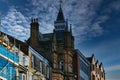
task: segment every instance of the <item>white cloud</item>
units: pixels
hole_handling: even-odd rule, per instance
[[[115,71],[119,70],[120,72],[120,65],[113,65],[115,66],[110,66],[105,68],[105,69],[107,72],[111,71]]]
[[[54,4],[54,2],[58,2],[56,0],[50,1],[52,0],[43,1],[45,0],[30,0],[31,2],[32,3],[28,6],[33,6],[31,8],[31,12],[27,14],[29,15],[27,16],[34,17],[32,18],[37,17],[39,19],[40,29],[41,32],[44,33],[49,33],[53,32],[54,25],[54,21],[57,15],[56,12],[57,10]]]
[[[106,76],[106,80],[119,80],[120,78],[120,64],[116,65],[105,67]]]
[[[120,73],[112,73],[110,74],[106,74],[106,80],[120,80]]]
[[[18,11],[13,7],[11,7],[8,12],[6,16],[2,19],[2,31],[15,37],[19,39],[24,40],[28,38],[29,32],[28,34],[29,30],[28,26],[29,26],[27,19],[22,13]]]
[[[94,37],[102,35],[104,33],[104,29],[100,26],[100,24],[105,22],[109,17],[106,15],[100,15],[100,16],[95,18],[95,17],[97,14],[96,10],[98,9],[101,4],[102,0],[80,0],[76,1],[72,0],[72,1],[70,0],[68,0],[64,2],[63,8],[65,12],[65,14],[70,22],[71,24],[72,22],[73,26],[74,34],[76,38],[77,44],[89,39],[91,39],[91,37]]]
[[[52,24],[46,24],[46,22],[42,21],[41,24],[40,28],[40,32],[45,33],[51,33],[52,32],[54,28]]]
[[[27,16],[24,15],[14,7],[10,7],[10,8],[6,16],[3,18],[2,23],[2,27],[3,31],[13,36],[22,40],[24,40],[28,38],[29,37],[30,19],[30,18],[34,17],[38,17],[39,19],[40,27],[40,31],[43,33],[49,33],[53,31],[54,26],[54,22],[57,16],[59,4],[58,1],[60,0],[29,0],[30,4],[26,4],[27,8],[23,8],[28,12],[26,13],[24,12]],[[95,37],[104,34],[104,30],[101,26],[100,24],[105,22],[109,17],[108,15],[98,15],[100,16],[96,17],[97,14],[96,11],[99,7],[102,4],[100,3],[104,0],[63,0],[63,2],[62,6],[65,17],[66,18],[68,18],[69,23],[73,24],[73,32],[76,39],[75,40],[77,41],[74,41],[78,44],[86,40],[91,39],[91,37]],[[110,46],[114,46],[112,45],[107,45],[104,47],[103,48],[104,43],[101,43],[99,44],[100,47],[97,46],[96,49],[94,46],[93,52],[102,51],[107,51],[105,50],[108,46],[111,48],[107,48],[107,49],[111,49],[114,48]],[[120,1],[119,0],[112,3],[111,3],[109,7],[111,7],[110,10],[112,9],[119,10],[120,8],[120,4],[119,6]],[[108,67],[107,71],[108,70],[117,70],[119,66],[111,66],[113,67]],[[110,62],[111,57],[111,55],[109,55],[108,57],[107,55],[107,60],[109,60]],[[106,54],[105,53],[101,53],[102,56]],[[101,44],[103,45],[100,46],[100,44]],[[21,6],[16,6],[19,7]],[[112,43],[107,43],[110,44]],[[114,77],[113,79],[115,80]],[[109,57],[110,59],[108,59]],[[117,51],[116,52],[117,54]],[[105,59],[106,61],[106,58]]]
[[[65,16],[65,20],[67,18],[69,22],[69,23],[73,24],[73,32],[76,39],[75,39],[77,43],[77,44],[89,39],[91,39],[93,37],[99,36],[103,34],[104,32],[103,28],[100,25],[100,24],[105,22],[109,17],[106,15],[102,15],[98,17],[95,20],[94,17],[96,15],[97,15],[96,11],[99,7],[102,1],[103,0],[63,0],[62,9],[63,7],[63,12]],[[45,0],[28,0],[32,2],[31,3],[30,5],[32,6],[31,9],[31,13],[30,11],[29,16],[34,17],[38,17],[39,19],[40,26],[40,30],[42,33],[47,32],[52,32],[54,27],[54,22],[57,16],[57,15],[59,8],[59,0],[58,1],[54,0],[50,1],[52,0],[43,1]],[[94,19],[94,21],[92,20]]]
[[[105,22],[109,17],[106,15],[100,15],[100,16],[95,18],[96,14],[97,16],[96,10],[98,9],[101,4],[102,0],[63,0],[63,2],[62,6],[65,17],[66,18],[68,18],[69,23],[73,24],[73,32],[76,39],[77,44],[89,39],[91,39],[93,37],[99,36],[103,34],[104,32],[103,28],[100,25],[100,24]],[[24,9],[27,10],[27,13],[24,14],[28,15],[25,17],[22,13],[18,11],[14,8],[10,9],[8,14],[6,17],[7,20],[11,22],[12,23],[11,25],[13,26],[17,24],[20,25],[21,23],[24,24],[25,27],[29,26],[29,23],[27,19],[29,19],[33,17],[38,17],[39,19],[40,27],[40,31],[44,33],[48,32],[52,32],[54,27],[54,22],[57,16],[58,11],[59,7],[59,0],[55,1],[57,0],[27,0],[31,3],[30,4],[26,4],[27,7]],[[9,16],[9,19],[7,19],[8,18]],[[18,31],[20,31],[19,29]]]

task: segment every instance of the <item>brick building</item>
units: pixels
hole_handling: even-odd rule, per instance
[[[75,74],[75,78],[77,78],[74,80],[90,80],[90,76],[91,78],[90,73],[90,63],[89,62],[83,54],[78,50],[74,50],[73,62],[74,62],[73,66],[73,70]]]
[[[87,58],[84,56],[82,54],[78,49],[77,52],[74,48],[74,37],[72,33],[72,27],[70,23],[69,25],[67,19],[66,21],[62,10],[61,2],[60,4],[59,11],[55,21],[54,24],[54,28],[53,33],[51,33],[43,34],[39,32],[39,23],[37,17],[36,19],[32,19],[31,23],[30,32],[30,37],[27,41],[28,45],[29,45],[33,48],[38,52],[42,54],[41,55],[47,59],[51,65],[52,68],[51,77],[52,80],[90,80],[91,77],[91,80],[94,80],[91,76],[92,71],[90,71],[91,69],[91,62],[89,62],[89,58],[87,61]],[[102,71],[102,64],[98,67],[100,67]],[[96,64],[98,64],[97,62]],[[103,78],[102,80],[104,80]]]
[[[41,53],[41,55],[48,59],[51,64],[52,68],[52,80],[72,80],[74,79],[73,66],[73,58],[74,42],[74,38],[72,34],[72,32],[71,25],[68,25],[68,21],[65,20],[64,16],[61,6],[61,4],[59,10],[58,15],[55,22],[54,23],[54,27],[55,27],[53,31],[53,33],[43,34],[39,33],[39,26],[38,19],[33,19],[30,25],[31,25],[31,33],[30,37],[27,42],[30,46],[31,46],[37,51]]]

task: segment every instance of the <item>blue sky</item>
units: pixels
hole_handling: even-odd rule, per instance
[[[91,56],[92,53],[94,53],[97,60],[98,59],[101,63],[102,61],[105,68],[106,74],[106,80],[119,80],[120,78],[120,35],[119,37],[120,31],[120,0],[63,0],[62,8],[66,19],[68,19],[70,25],[71,23],[72,25],[73,33],[75,37],[75,48],[79,49],[85,56]],[[0,0],[0,9],[1,17],[0,15],[1,21],[2,31],[15,37],[23,41],[27,39],[28,39],[29,35],[31,18],[37,17],[39,18],[40,28],[40,32],[45,33],[53,32],[52,31],[54,27],[54,22],[56,18],[58,12],[59,6],[59,1],[57,0]]]

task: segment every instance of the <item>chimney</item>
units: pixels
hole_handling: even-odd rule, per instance
[[[39,27],[38,18],[35,18],[31,20],[31,22],[30,27],[31,25],[30,30],[30,46],[34,48],[38,46],[39,38]]]

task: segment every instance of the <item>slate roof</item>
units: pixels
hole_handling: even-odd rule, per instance
[[[49,61],[50,61],[51,64],[51,55],[52,45],[53,33],[47,33],[45,34],[41,34],[41,36],[39,36],[39,42],[38,47],[32,48],[35,50],[45,58]],[[30,37],[26,42],[29,46],[30,44]]]
[[[53,37],[53,33],[48,33],[46,34],[42,34],[42,38],[44,38],[40,40],[41,42],[41,40],[44,41],[51,41]]]

